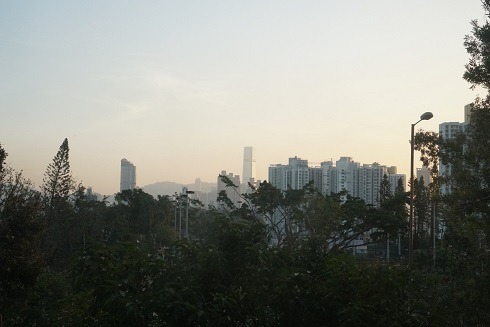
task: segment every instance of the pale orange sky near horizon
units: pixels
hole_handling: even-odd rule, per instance
[[[77,179],[101,194],[112,194],[119,190],[120,160],[125,157],[137,166],[137,185],[142,186],[159,181],[172,181],[189,185],[197,178],[213,183],[222,170],[242,175],[243,146],[252,146],[256,149],[257,179],[266,179],[269,164],[285,163],[294,155],[316,163],[348,155],[360,163],[380,162],[408,175],[410,155],[410,127],[424,111],[433,111],[434,119],[418,123],[417,128],[437,131],[439,122],[463,121],[463,107],[483,92],[472,91],[462,77],[468,57],[463,45],[464,36],[471,33],[471,20],[485,21],[484,12],[478,0],[414,1],[383,0],[370,2],[347,0],[340,3],[329,1],[200,1],[122,2],[113,0],[74,2],[45,1],[1,2],[0,8],[0,142],[9,154],[8,162],[37,185],[41,185],[44,172],[65,137],[69,140],[71,169]]]

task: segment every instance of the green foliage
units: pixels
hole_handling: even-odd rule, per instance
[[[430,173],[430,181],[425,181],[425,186],[429,187],[431,196],[434,200],[438,199],[441,180],[439,173],[439,166],[441,146],[442,141],[438,133],[430,131],[425,131],[421,130],[416,133],[414,137],[414,148],[416,151],[420,151],[420,161],[422,162],[423,166],[428,168]]]
[[[168,196],[159,196],[157,200],[152,196],[140,189],[133,189],[131,190],[124,190],[116,195],[116,203],[108,210],[106,226],[106,230],[108,234],[107,240],[112,243],[121,240],[130,240],[143,242],[149,251],[155,251],[161,247],[167,245],[177,238],[176,231],[169,226],[174,226],[175,205]]]
[[[488,47],[490,43],[490,25],[487,21],[484,25],[479,25],[475,19],[472,23],[473,28],[472,35],[468,35],[465,37],[464,44],[467,52],[470,56],[469,62],[465,66],[466,70],[463,75],[464,79],[471,83],[473,90],[476,86],[480,86],[490,90],[490,61],[489,63],[490,51]],[[488,14],[489,11],[489,7],[488,4],[484,6]]]
[[[38,247],[39,240],[44,230],[41,212],[41,202],[39,193],[35,190],[29,181],[24,179],[21,173],[17,173],[11,167],[5,167],[0,172],[0,314],[4,313],[6,323],[13,323],[16,310],[24,305],[24,301],[30,289],[34,285],[43,265],[41,254]]]
[[[379,197],[379,204],[381,205],[392,198],[392,195],[390,189],[391,186],[387,176],[388,175],[384,174],[383,178],[380,184]]]
[[[4,168],[6,158],[8,155],[4,148],[2,146],[0,142],[0,172],[1,174]]]

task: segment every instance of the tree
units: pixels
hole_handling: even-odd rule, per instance
[[[170,200],[168,196],[159,196],[157,200],[151,195],[138,188],[130,190],[124,190],[116,194],[115,200],[115,204],[109,208],[107,215],[106,229],[109,233],[107,239],[110,243],[117,242],[124,240],[139,241],[150,251],[155,251],[162,247],[167,245],[177,238],[176,232],[174,229],[174,216],[175,210],[174,203]]]
[[[379,197],[379,202],[380,206],[382,204],[391,198],[392,198],[391,189],[390,191],[391,186],[390,183],[386,174],[384,174],[383,178],[380,184]]]
[[[428,191],[428,189],[422,176],[420,179],[414,179],[414,225],[414,232],[413,236],[414,240],[414,249],[421,248],[425,248],[429,244],[428,242],[429,232],[431,228],[431,219],[430,210],[431,206]]]
[[[273,243],[277,245],[294,247],[300,245],[302,240],[312,237],[322,239],[326,251],[345,251],[357,246],[375,243],[389,234],[395,235],[406,229],[406,214],[404,194],[394,199],[389,193],[389,182],[386,186],[384,198],[387,207],[379,209],[366,204],[363,200],[351,196],[344,192],[323,196],[311,183],[298,190],[289,189],[285,191],[281,191],[269,183],[263,182],[251,193],[242,195],[243,203],[240,208],[236,208],[233,203],[229,203],[228,217],[257,222],[264,224]],[[220,198],[223,203],[228,202],[224,191]]]
[[[488,240],[490,229],[490,133],[488,127],[490,123],[490,67],[490,25],[487,19],[481,26],[477,21],[472,21],[472,34],[465,37],[464,45],[470,57],[462,77],[471,84],[471,88],[481,87],[488,92],[484,98],[477,97],[473,104],[469,124],[465,126],[465,131],[452,140],[433,139],[421,143],[437,145],[432,147],[438,151],[429,152],[428,157],[434,164],[440,156],[441,163],[451,167],[451,174],[441,179],[435,179],[439,183],[449,184],[451,192],[442,197],[439,211],[444,221],[443,228],[445,235],[444,240],[446,247],[445,252],[451,273],[462,275],[467,274],[471,275],[488,267]],[[432,200],[439,204],[439,192],[435,192],[438,187],[432,187],[430,192]],[[487,17],[490,17],[490,1],[482,1]]]
[[[43,231],[40,196],[29,181],[24,178],[21,173],[17,173],[10,167],[4,166],[0,171],[0,281],[0,318],[4,315],[4,321],[8,325],[12,324],[17,312],[25,306],[26,299],[30,289],[35,283],[37,278],[41,272],[43,265],[41,254],[38,247],[38,243]],[[4,164],[6,153],[0,144],[0,167]]]
[[[4,168],[5,161],[8,154],[7,153],[0,143],[0,172],[1,174]]]
[[[71,193],[74,189],[74,181],[70,170],[69,155],[69,150],[68,139],[65,138],[53,160],[48,166],[44,176],[43,183],[41,189],[49,211],[54,210],[57,204],[62,201],[66,201]]]
[[[73,215],[70,215],[70,219],[73,221],[73,227],[70,232],[72,232],[66,237],[71,239],[69,241],[76,244],[80,242],[82,247],[84,249],[89,239],[98,239],[100,240],[103,233],[105,218],[107,214],[107,204],[104,198],[101,202],[95,197],[87,196],[86,189],[80,184],[72,196],[73,210]]]
[[[435,132],[429,131],[419,130],[414,137],[414,150],[420,151],[420,161],[422,162],[423,166],[428,168],[430,173],[432,183],[436,182],[439,177],[439,151],[441,140],[439,134]],[[426,181],[426,186],[427,186],[429,181]],[[434,188],[438,186],[434,184]]]
[[[488,46],[490,43],[490,25],[487,20],[483,25],[479,25],[477,19],[471,22],[473,27],[472,34],[465,36],[464,43],[467,52],[470,56],[469,62],[465,66],[466,70],[463,75],[463,78],[471,84],[471,88],[473,89],[477,86],[479,86],[490,90],[490,61],[488,60],[490,57],[490,49]],[[484,0],[482,3],[488,17],[490,17],[490,1]]]
[[[59,250],[67,245],[66,235],[74,225],[73,216],[73,207],[68,198],[74,190],[74,181],[70,169],[68,140],[65,138],[53,160],[48,166],[44,177],[41,189],[44,205],[45,222],[47,227],[47,232],[42,244],[48,262],[52,264],[57,257],[64,257],[58,253]]]
[[[386,235],[389,243],[389,238],[393,238],[395,235],[399,237],[397,240],[399,249],[398,256],[402,256],[402,244],[401,246],[402,237],[408,232],[408,217],[407,206],[408,196],[402,179],[399,178],[393,195],[384,197],[384,201],[380,202],[380,206],[377,211],[379,215],[385,223]],[[375,233],[379,234],[379,230]]]

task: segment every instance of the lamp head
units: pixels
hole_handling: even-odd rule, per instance
[[[434,115],[430,112],[426,112],[420,116],[420,120],[428,120],[432,118],[433,116]]]

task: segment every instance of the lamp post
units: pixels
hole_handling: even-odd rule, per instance
[[[413,185],[414,181],[414,131],[415,127],[420,121],[425,120],[430,120],[434,115],[430,112],[426,112],[420,116],[420,120],[413,124],[411,124],[411,159],[410,182],[410,204],[409,227],[409,251],[408,256],[409,264],[411,264],[413,248],[413,211],[414,189]]]
[[[178,227],[177,218],[177,206],[178,196],[176,191],[173,196],[174,200],[174,225],[176,233],[178,231],[179,231]],[[179,237],[180,239],[180,236]]]
[[[184,238],[188,239],[189,233],[188,211],[189,203],[189,194],[193,194],[196,192],[192,191],[189,191],[187,187],[183,187],[182,192],[180,195],[179,204],[179,239],[182,238],[182,212],[181,205],[183,201],[184,198],[185,200],[185,229]]]
[[[185,238],[188,239],[189,235],[189,222],[188,217],[189,199],[189,194],[194,194],[194,191],[190,191],[186,189],[186,225]]]

